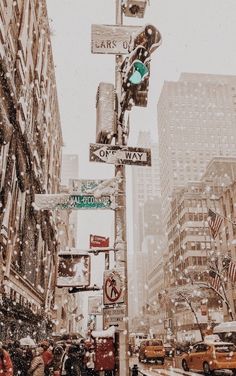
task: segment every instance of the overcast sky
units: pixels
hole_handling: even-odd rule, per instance
[[[180,72],[192,72],[236,75],[236,0],[150,0],[150,5],[147,9],[144,20],[124,17],[124,24],[144,25],[150,22],[160,30],[163,40],[161,47],[155,51],[152,58],[149,97],[149,104],[146,109],[136,108],[132,110],[129,146],[135,146],[139,130],[150,130],[155,141],[157,141],[156,105],[164,81],[178,80]],[[64,152],[78,154],[80,161],[80,178],[102,178],[111,177],[113,173],[113,167],[100,163],[89,163],[89,142],[95,142],[95,97],[98,84],[103,81],[114,83],[114,55],[91,55],[91,24],[115,24],[115,0],[47,0],[55,65],[63,135],[65,144]],[[98,220],[105,215],[86,212],[80,215],[82,222],[79,227],[84,229],[84,239],[81,235],[81,248],[86,246],[87,232],[101,231],[100,235],[109,236],[112,227],[111,223],[112,213],[108,213],[105,220]],[[90,228],[85,229],[89,218]]]

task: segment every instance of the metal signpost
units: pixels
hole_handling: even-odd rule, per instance
[[[151,166],[151,150],[146,148],[132,147],[112,145],[96,144],[90,144],[90,161],[95,162],[101,162],[119,165],[123,165],[124,164],[128,165],[147,166]]]
[[[128,289],[126,215],[126,188],[125,165],[151,166],[151,153],[150,149],[126,147],[129,126],[125,122],[125,111],[131,110],[132,106],[147,106],[148,78],[150,74],[150,55],[161,44],[161,36],[158,30],[152,25],[147,25],[141,28],[132,29],[127,26],[123,27],[122,12],[127,16],[138,17],[143,17],[147,0],[127,0],[116,0],[116,25],[92,25],[92,43],[91,47],[92,53],[115,54],[115,89],[116,93],[115,110],[113,108],[113,96],[103,101],[110,103],[111,119],[116,115],[116,124],[104,123],[105,111],[103,106],[97,117],[99,118],[97,125],[98,130],[96,139],[101,144],[90,144],[90,161],[115,164],[115,177],[119,177],[117,184],[117,189],[114,195],[116,201],[115,210],[115,269],[104,271],[104,284],[103,288],[104,304],[104,326],[108,326],[112,323],[118,324],[119,344],[119,365],[116,370],[119,376],[128,376],[129,372],[128,345],[129,332],[128,323]],[[114,136],[116,145],[110,145]]]

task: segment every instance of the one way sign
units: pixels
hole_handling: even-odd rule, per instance
[[[151,149],[134,147],[121,146],[102,144],[90,144],[90,161],[95,162],[101,162],[120,165],[121,164],[135,165],[142,166],[151,166]]]

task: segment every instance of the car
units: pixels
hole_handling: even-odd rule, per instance
[[[166,357],[174,357],[174,353],[175,351],[174,347],[170,344],[169,343],[165,343],[164,345],[165,353]]]
[[[165,355],[165,349],[162,340],[154,339],[151,339],[143,341],[140,343],[139,356],[139,361],[142,362],[153,361],[157,362],[160,361],[162,365],[163,363],[164,365]]]
[[[204,372],[206,376],[211,374],[215,371],[225,369],[232,370],[235,375],[236,373],[236,348],[234,344],[230,342],[201,342],[192,346],[191,350],[186,354],[182,356],[182,368],[186,371],[195,371]]]

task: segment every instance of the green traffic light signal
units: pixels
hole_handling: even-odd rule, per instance
[[[148,75],[149,71],[147,67],[144,63],[139,60],[136,60],[133,64],[134,70],[132,74],[129,78],[129,82],[135,85],[136,85],[140,84],[147,75]]]

